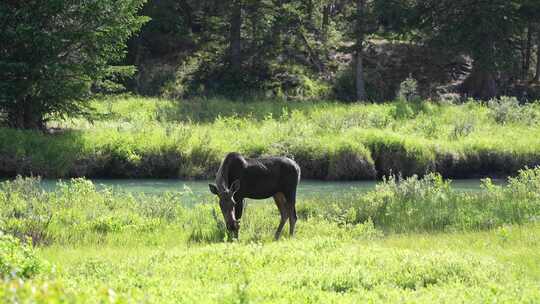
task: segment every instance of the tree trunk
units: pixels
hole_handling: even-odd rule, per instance
[[[322,34],[322,41],[325,42],[327,41],[328,37],[328,29],[330,21],[330,17],[331,7],[330,5],[325,5],[323,9],[322,28],[321,30]]]
[[[495,79],[494,73],[486,69],[481,68],[478,64],[475,63],[471,73],[463,83],[461,86],[461,93],[473,98],[483,100],[488,100],[497,96],[497,87]]]
[[[142,94],[141,85],[141,81],[142,75],[144,70],[141,64],[142,50],[142,44],[143,42],[141,38],[143,36],[139,35],[138,35],[136,39],[135,38],[136,44],[135,57],[134,64],[137,69],[135,77],[135,86],[136,86],[135,90],[138,94]]]
[[[536,74],[534,80],[536,82],[540,82],[540,27],[537,27],[536,33],[537,39],[537,61]]]
[[[365,19],[364,21],[365,0],[357,0],[357,18],[356,43],[355,66],[355,78],[356,100],[359,101],[366,101],[365,81],[364,77],[363,56],[363,47],[365,35],[364,31]]]
[[[281,52],[283,47],[282,38],[283,26],[282,21],[278,18],[274,18],[271,26],[270,35],[266,36],[268,37],[266,44],[269,46],[267,52],[271,52],[274,56]],[[285,13],[283,10],[283,0],[277,0],[273,1],[275,8],[276,14],[280,15]]]
[[[7,111],[8,116],[8,126],[12,128],[23,129],[45,130],[45,124],[44,120],[43,113],[36,111],[36,107],[33,107],[31,103],[25,99],[18,102],[16,107]]]
[[[313,22],[313,13],[314,9],[313,0],[307,0],[307,9],[308,21],[311,25]]]
[[[524,56],[524,61],[522,75],[522,80],[527,81],[529,76],[530,65],[532,52],[532,41],[533,37],[532,32],[533,31],[531,26],[530,23],[527,29],[527,35]]]
[[[189,5],[187,1],[183,0],[180,0],[179,3],[178,9],[178,13],[184,15],[185,20],[192,33],[199,33],[201,30],[201,25],[197,21],[195,18],[192,7]]]
[[[242,9],[241,0],[233,0],[232,7],[232,11],[230,23],[230,63],[233,71],[239,71],[241,66],[241,37],[242,15]]]
[[[259,40],[257,36],[258,32],[258,21],[260,17],[259,14],[259,8],[258,3],[257,3],[253,5],[251,11],[247,15],[251,17],[249,19],[251,23],[251,51],[256,50],[257,46]]]

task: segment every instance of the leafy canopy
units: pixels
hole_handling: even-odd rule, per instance
[[[148,18],[136,15],[145,0],[93,0],[89,1],[77,0],[55,0],[47,1],[31,0],[29,1],[1,1],[0,6],[0,42],[0,111],[7,115],[9,126],[21,128],[43,128],[46,120],[52,115],[81,114],[86,108],[84,101],[89,94],[91,85],[109,76],[116,71],[126,71],[126,69],[113,68],[110,64],[119,62],[125,54],[125,44],[128,38],[139,29]]]

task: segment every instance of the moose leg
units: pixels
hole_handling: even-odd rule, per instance
[[[296,209],[295,207],[296,195],[295,191],[290,194],[286,196],[286,202],[289,215],[289,226],[290,236],[293,236],[294,234],[295,225],[297,220]]]
[[[279,240],[283,227],[285,224],[287,220],[288,216],[288,214],[286,206],[286,200],[284,195],[280,192],[279,192],[274,195],[274,199],[279,210],[281,217],[280,223],[275,234],[275,240]]]
[[[244,199],[242,199],[236,202],[238,203],[235,206],[235,216],[236,220],[240,220],[243,214],[244,204]]]
[[[244,206],[244,199],[240,199],[237,201],[237,205],[236,203],[234,211],[235,215],[235,218],[237,222],[238,228],[239,229],[233,232],[233,237],[234,239],[238,239],[239,230],[240,226],[240,220],[243,214]]]

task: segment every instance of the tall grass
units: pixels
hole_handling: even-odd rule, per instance
[[[540,220],[540,168],[520,171],[519,175],[509,179],[508,186],[496,186],[487,178],[483,184],[484,190],[478,193],[470,193],[452,190],[451,182],[443,180],[439,174],[430,174],[421,179],[415,176],[406,179],[394,178],[387,179],[370,192],[354,194],[337,198],[332,201],[314,199],[299,202],[297,209],[301,221],[299,231],[305,230],[309,234],[332,235],[336,234],[351,237],[361,237],[364,232],[368,238],[384,233],[432,232],[441,231],[472,231],[496,228],[506,224],[523,224]],[[115,193],[109,189],[98,191],[89,180],[76,179],[52,192],[44,192],[34,178],[19,178],[2,183],[0,194],[0,229],[25,241],[28,237],[36,244],[86,244],[98,242],[116,242],[117,236],[136,234],[144,238],[152,238],[160,235],[164,231],[175,231],[176,239],[190,243],[207,242],[219,242],[228,239],[219,208],[210,195],[194,207],[184,206],[177,195],[149,196],[143,195],[138,197],[123,193]],[[270,241],[279,219],[277,209],[273,204],[249,206],[241,223],[241,242],[263,242]]]
[[[42,303],[79,302],[91,303],[126,302],[173,303],[303,302],[325,303],[388,302],[429,303],[537,302],[540,298],[538,291],[539,268],[540,168],[521,171],[504,186],[493,185],[489,180],[484,180],[484,192],[466,193],[453,191],[450,183],[434,173],[421,178],[389,178],[368,194],[353,194],[338,201],[311,200],[299,202],[297,233],[294,238],[285,237],[277,243],[271,239],[279,217],[274,205],[248,205],[241,222],[240,239],[229,243],[217,203],[209,199],[191,207],[184,206],[176,195],[138,197],[105,189],[98,191],[90,181],[78,178],[52,192],[43,192],[34,178],[20,178],[0,184],[0,301]],[[32,249],[29,238],[39,247]],[[445,235],[422,232],[449,232]]]
[[[61,134],[45,135],[28,131],[0,129],[0,176],[37,175],[52,177],[154,177],[209,178],[213,176],[223,156],[229,151],[239,151],[249,156],[270,155],[286,155],[295,158],[302,168],[304,178],[343,180],[354,179],[373,179],[396,174],[407,176],[438,172],[445,177],[456,178],[512,175],[527,166],[532,167],[540,164],[540,107],[536,104],[522,106],[508,99],[495,100],[486,105],[473,101],[460,105],[439,105],[428,102],[416,103],[399,102],[382,104],[359,104],[347,105],[329,102],[257,102],[247,103],[216,100],[174,101],[127,97],[94,101],[95,113],[93,121],[79,118],[54,123],[50,126],[62,128]]]

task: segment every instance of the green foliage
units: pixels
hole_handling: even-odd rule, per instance
[[[52,206],[55,216],[49,228],[53,241],[50,246],[33,249],[7,234],[0,234],[0,297],[3,302],[57,303],[64,302],[163,302],[234,303],[240,301],[354,303],[360,299],[373,302],[400,301],[420,303],[464,301],[474,303],[490,301],[535,302],[540,298],[536,285],[540,277],[539,262],[540,168],[521,171],[504,186],[497,186],[486,179],[483,191],[476,193],[459,192],[452,189],[451,183],[434,174],[421,178],[389,178],[370,193],[354,193],[337,201],[317,199],[299,202],[297,232],[294,237],[275,242],[271,239],[279,218],[274,204],[248,204],[241,222],[240,240],[224,243],[227,238],[217,202],[199,204],[193,207],[182,206],[179,198],[171,195],[134,197],[107,189],[99,191],[87,180],[78,179],[42,196],[27,179],[3,183],[0,199],[37,197],[46,199]],[[44,265],[43,258],[54,265],[48,272]],[[95,231],[95,223],[108,228]],[[154,229],[147,229],[154,222]]]
[[[83,112],[81,99],[89,90],[90,82],[93,91],[116,92],[126,85],[134,92],[145,95],[181,98],[196,96],[224,96],[241,100],[261,96],[289,99],[309,99],[331,97],[347,101],[353,100],[354,87],[351,56],[355,51],[357,10],[356,3],[344,1],[337,3],[320,0],[278,3],[274,1],[219,1],[169,0],[121,1],[117,10],[110,9],[113,2],[105,0],[90,4],[79,4],[58,0],[44,7],[32,2],[25,7],[5,3],[3,10],[8,30],[4,31],[5,70],[9,71],[10,84],[26,75],[40,76],[31,83],[42,88],[31,95],[38,105],[64,92],[64,100],[74,100],[71,107],[52,104],[59,110],[50,114],[60,115],[77,110]],[[516,84],[504,79],[514,79],[525,67],[517,67],[526,58],[524,35],[537,27],[538,5],[532,1],[493,1],[489,2],[451,1],[393,1],[372,0],[364,2],[364,18],[360,18],[364,33],[365,71],[368,100],[383,101],[394,98],[397,88],[406,75],[412,74],[418,79],[422,96],[431,96],[436,86],[448,85],[469,69],[463,64],[465,56],[472,56],[474,68],[498,77],[497,82],[509,90]],[[105,67],[112,63],[104,59],[104,52],[118,60],[128,36],[142,25],[144,17],[133,17],[138,12],[150,20],[143,25],[139,35],[129,40],[128,56],[124,63],[138,66],[135,79],[126,79],[132,70]],[[427,69],[408,56],[402,49],[422,50],[419,61],[430,62]],[[239,71],[230,70],[232,44],[239,55]],[[66,57],[61,63],[37,60],[38,55],[49,58]],[[233,44],[232,24],[240,24],[238,37]],[[92,58],[97,59],[99,68],[90,69]],[[483,88],[481,82],[473,84],[476,92]],[[63,23],[57,20],[71,20],[70,26],[62,27]],[[57,79],[70,77],[69,86]],[[27,85],[18,92],[32,91]],[[10,97],[21,95],[5,90]],[[26,43],[31,44],[32,48],[19,48]],[[92,32],[100,21],[98,34]],[[77,37],[77,28],[85,28]],[[527,50],[534,50],[534,40]],[[112,35],[119,35],[117,39],[111,39]],[[86,47],[77,48],[79,42]]]
[[[118,62],[123,58],[126,40],[148,19],[135,15],[144,1],[138,0],[74,2],[62,0],[54,0],[45,4],[38,1],[32,1],[22,4],[15,2],[3,2],[0,6],[3,28],[0,34],[1,46],[0,73],[0,111],[8,116],[6,122],[11,127],[30,129],[43,128],[46,121],[53,117],[63,117],[68,114],[82,114],[89,110],[85,101],[89,94],[91,85],[97,81],[98,86],[111,88],[111,82],[117,75],[130,73],[129,69],[112,68],[111,64]]]
[[[227,235],[224,222],[219,217],[221,213],[217,205],[213,205],[202,204],[195,207],[190,213],[190,217],[184,225],[189,231],[188,241],[196,243],[205,242],[211,243],[216,242],[221,242],[226,239]]]
[[[479,69],[493,71],[508,69],[512,62],[511,58],[516,58],[513,54],[513,46],[510,42],[511,38],[520,28],[518,10],[522,1],[506,1],[500,0],[485,2],[453,1],[434,1],[427,0],[419,1],[415,6],[416,14],[411,20],[412,27],[420,29],[428,42],[435,46],[449,50],[470,54],[475,59],[475,64]],[[437,31],[432,30],[437,27]]]
[[[39,183],[39,179],[24,178],[18,178],[13,181],[2,182],[0,196],[0,204],[1,208],[0,219],[4,231],[25,240],[29,238],[34,244],[44,245],[56,242],[61,243],[105,239],[109,234],[122,233],[149,232],[157,231],[163,224],[169,223],[181,215],[176,196],[168,195],[159,198],[151,197],[136,198],[128,195],[120,197],[120,202],[110,189],[102,192],[97,192],[95,187],[90,181],[82,179],[72,179],[69,184],[62,184],[57,192],[51,193],[44,192]]]
[[[450,138],[456,140],[469,136],[470,134],[474,132],[477,127],[477,122],[472,115],[466,115],[458,117],[457,116],[456,122],[455,120],[454,126],[450,135]]]
[[[401,101],[396,102],[395,107],[393,114],[394,118],[399,119],[410,119],[414,117],[415,115],[414,111],[411,106],[410,104],[405,101],[401,100]]]
[[[390,232],[431,231],[444,231],[489,229],[506,224],[518,224],[536,220],[534,214],[540,211],[538,196],[538,184],[540,180],[540,168],[532,170],[522,170],[517,177],[509,179],[509,185],[505,187],[494,186],[489,179],[484,182],[485,191],[479,194],[460,193],[451,189],[451,183],[442,179],[440,175],[430,174],[421,179],[415,176],[405,179],[390,178],[378,185],[376,190],[360,197],[350,198],[350,202],[339,207],[335,206],[325,206],[321,215],[334,222],[355,224],[373,220],[374,225]],[[316,213],[304,210],[302,206],[298,212],[306,217],[314,217]]]
[[[56,281],[39,279],[31,280],[12,280],[0,281],[0,300],[4,303],[32,303],[49,304],[47,303],[86,302],[90,299],[80,294],[77,295],[72,292],[68,291],[66,287],[61,283]],[[91,298],[95,300],[99,299],[104,302],[107,301],[115,300],[114,297],[109,297],[105,291],[103,294],[95,295]]]
[[[484,182],[484,191],[477,193],[458,192],[451,188],[451,182],[443,180],[439,174],[429,174],[422,178],[415,176],[405,179],[392,177],[384,180],[374,191],[343,197],[335,201],[325,201],[315,200],[299,203],[298,214],[302,221],[307,220],[308,226],[319,233],[330,236],[338,231],[344,237],[375,239],[381,230],[389,232],[466,231],[499,227],[505,224],[522,224],[535,221],[540,213],[540,168],[520,171],[518,176],[509,179],[508,187],[494,186],[489,179]],[[36,179],[19,179],[3,182],[0,194],[0,202],[5,210],[0,217],[5,232],[19,237],[24,240],[31,237],[35,244],[81,244],[96,242],[115,242],[116,236],[141,233],[144,238],[177,226],[182,227],[178,237],[192,243],[206,243],[221,242],[227,238],[220,210],[209,195],[203,200],[212,204],[199,204],[192,208],[181,204],[177,197],[172,195],[135,197],[128,194],[116,193],[108,189],[98,191],[89,180],[75,179],[52,192],[42,192]],[[272,205],[255,205],[248,208],[242,222],[242,241],[270,241],[278,217],[276,208]],[[30,234],[37,227],[36,220],[44,217],[43,209],[47,211],[46,225],[38,226],[40,234]]]
[[[527,125],[533,125],[538,123],[540,118],[534,109],[534,105],[530,104],[521,106],[517,98],[513,97],[508,97],[504,96],[497,99],[493,99],[488,102],[489,107],[492,111],[492,115],[495,121],[500,124],[515,123],[519,123]]]
[[[2,183],[0,197],[0,217],[4,231],[18,237],[22,240],[30,239],[35,244],[49,242],[48,228],[53,216],[53,209],[46,193],[39,186],[40,179],[26,178],[19,178],[11,182]]]
[[[224,155],[231,151],[238,151],[249,156],[272,155],[286,155],[292,157],[300,164],[305,178],[344,180],[368,179],[400,173],[404,176],[419,175],[436,171],[447,177],[461,178],[475,176],[510,175],[527,166],[531,167],[538,163],[540,146],[538,117],[540,113],[539,104],[517,105],[511,111],[521,116],[511,118],[505,123],[497,122],[495,118],[508,113],[507,107],[493,102],[488,106],[472,101],[458,105],[440,105],[429,102],[420,103],[401,101],[377,105],[373,104],[344,105],[331,102],[232,102],[217,98],[188,101],[175,101],[129,97],[93,101],[97,112],[92,123],[81,118],[55,122],[55,126],[75,130],[47,136],[36,132],[0,129],[0,174],[4,176],[37,175],[48,177],[160,177],[213,178]]]
[[[399,100],[403,100],[409,102],[416,102],[420,101],[420,97],[418,93],[418,84],[417,82],[414,78],[410,77],[406,79],[400,84],[400,87],[397,95]]]
[[[20,242],[19,240],[11,236],[0,231],[0,283],[4,278],[4,280],[17,278],[24,279],[32,277],[41,271],[44,266],[43,262],[38,258],[31,246]]]
[[[396,97],[396,88],[400,83],[390,83],[380,75],[381,71],[376,69],[381,68],[379,67],[368,66],[366,68],[365,76],[367,100],[373,102],[382,102],[392,100]],[[331,84],[332,90],[332,97],[340,101],[351,102],[356,100],[355,91],[355,77],[353,67],[349,66],[338,70]],[[395,73],[389,69],[385,71],[393,75]],[[377,54],[382,57],[388,54]]]
[[[519,216],[520,212],[512,212],[506,213],[502,210],[515,208],[516,196],[509,200],[496,200],[497,193],[486,193],[486,197],[471,197],[451,191],[449,183],[444,181],[437,175],[428,175],[422,179],[414,177],[401,181],[392,178],[379,185],[376,192],[369,194],[369,199],[358,205],[360,209],[356,212],[363,218],[371,218],[376,225],[382,226],[391,231],[400,232],[411,231],[419,231],[475,229],[489,228],[501,224],[501,216],[506,219],[502,221],[521,222],[526,219]],[[501,204],[503,201],[509,205]],[[492,208],[498,211],[493,212]]]
[[[333,90],[334,94],[338,100],[354,101],[354,94],[355,88],[354,77],[353,72],[351,68],[346,68],[339,71],[338,70],[335,81],[333,85]]]

